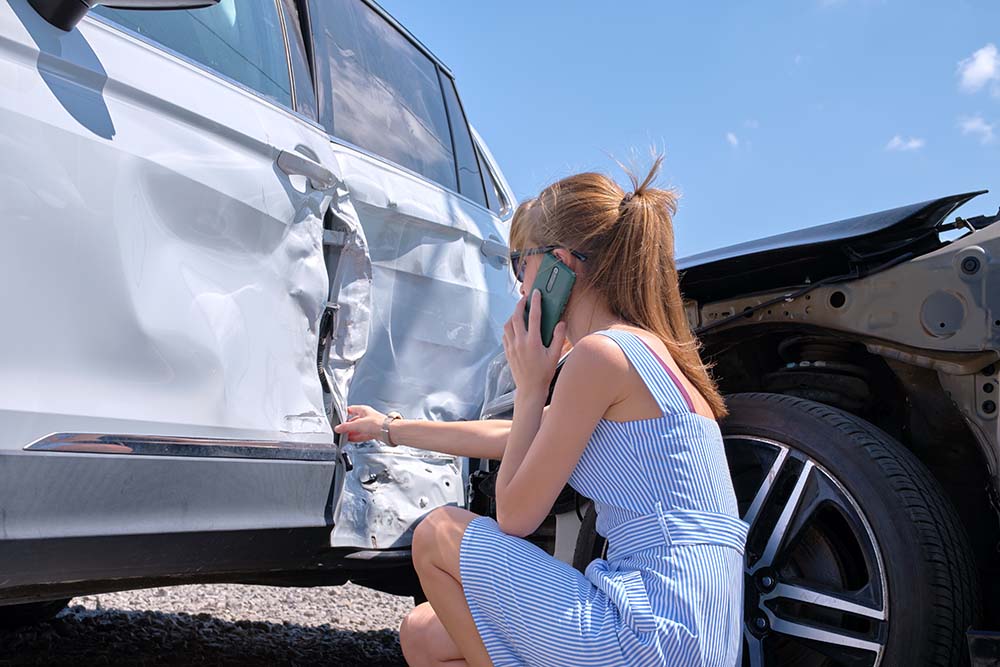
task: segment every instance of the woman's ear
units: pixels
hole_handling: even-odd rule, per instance
[[[578,267],[577,266],[578,260],[568,251],[562,248],[557,248],[552,251],[557,258],[575,272],[577,272]]]

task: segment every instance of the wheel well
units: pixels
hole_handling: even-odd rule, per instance
[[[983,591],[985,621],[989,627],[1000,627],[1000,517],[994,507],[988,461],[974,436],[933,370],[889,359],[871,353],[856,340],[831,332],[792,329],[764,330],[748,336],[746,327],[734,335],[703,338],[703,358],[713,365],[713,373],[723,394],[759,391],[797,396],[831,405],[869,421],[902,442],[930,470],[956,508],[972,543]]]

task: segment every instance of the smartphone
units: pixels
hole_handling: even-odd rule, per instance
[[[525,327],[528,327],[531,298],[534,289],[538,289],[541,293],[541,310],[540,331],[543,345],[549,347],[551,343],[555,326],[560,320],[570,297],[571,292],[576,279],[576,274],[550,251],[544,255],[531,291],[528,292],[528,299],[524,312]]]

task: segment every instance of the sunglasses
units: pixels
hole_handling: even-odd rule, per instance
[[[519,282],[523,282],[526,263],[523,261],[527,256],[546,253],[558,248],[562,248],[568,251],[575,257],[581,261],[586,261],[587,256],[580,252],[557,245],[548,245],[517,251],[510,252],[510,263],[515,279]]]

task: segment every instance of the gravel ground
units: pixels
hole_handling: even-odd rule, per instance
[[[0,665],[118,665],[363,665],[367,667],[405,665],[398,643],[398,626],[413,604],[413,598],[389,595],[349,583],[338,587],[290,588],[238,585],[197,585],[149,589],[75,598],[67,609],[50,622],[14,631],[0,632]]]

